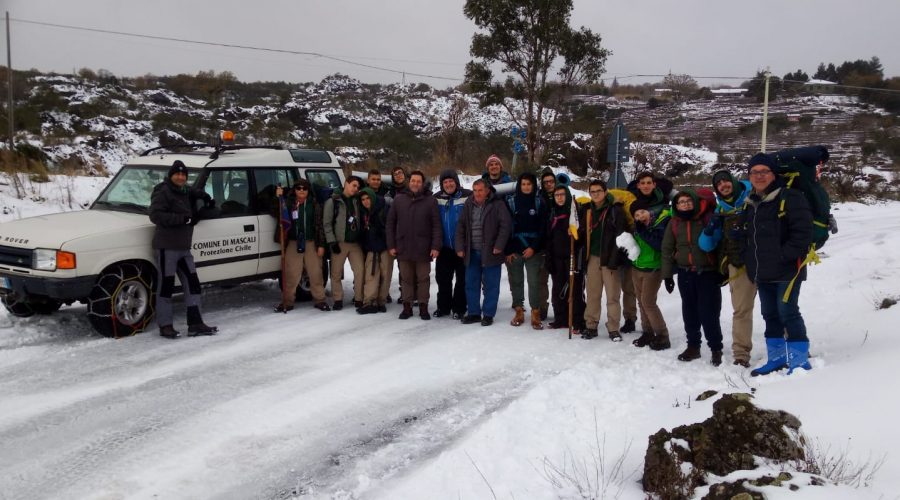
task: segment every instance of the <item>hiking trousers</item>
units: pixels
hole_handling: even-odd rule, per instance
[[[723,347],[720,322],[721,302],[721,291],[718,273],[693,271],[682,268],[678,273],[678,287],[682,302],[682,315],[687,337],[688,346],[698,348],[702,345],[701,332],[701,327],[706,338],[707,344],[712,351],[721,351]]]
[[[601,266],[601,260],[600,256],[591,255],[587,263],[586,289],[587,293],[584,316],[585,320],[585,326],[589,329],[598,329],[602,297],[605,291],[607,316],[606,327],[608,332],[618,332],[622,311],[620,302],[622,291],[619,270]]]
[[[528,299],[529,307],[533,310],[539,310],[541,306],[541,292],[539,286],[540,275],[541,271],[544,267],[544,257],[543,253],[536,253],[526,260],[521,254],[517,253],[512,261],[506,263],[513,308],[524,307],[526,278],[527,279],[528,295]]]
[[[342,280],[345,262],[349,259],[351,269],[353,276],[353,282],[354,300],[358,301],[363,300],[363,276],[365,264],[365,257],[361,247],[358,243],[338,242],[342,252],[338,254],[332,254],[331,259],[331,266],[330,273],[331,277],[332,297],[335,303],[342,302],[344,295]]]
[[[641,318],[641,327],[643,332],[652,332],[659,336],[668,337],[668,332],[666,322],[657,303],[658,295],[662,281],[661,270],[644,270],[636,268],[632,270],[633,283]]]
[[[371,305],[382,306],[386,304],[386,299],[388,295],[393,273],[394,258],[387,250],[380,252],[368,252],[366,256],[364,270],[364,287],[363,300],[365,305]]]
[[[300,282],[304,269],[309,277],[310,291],[315,303],[325,302],[325,293],[322,269],[322,258],[317,255],[315,241],[307,240],[305,246],[305,250],[302,254],[296,250],[296,241],[290,240],[285,250],[284,259],[284,270],[282,282],[282,305],[287,306],[294,306],[296,299],[296,289]]]
[[[733,309],[732,324],[732,347],[734,360],[749,362],[752,348],[753,312],[757,289],[750,280],[744,267],[736,267],[729,264],[729,285]]]

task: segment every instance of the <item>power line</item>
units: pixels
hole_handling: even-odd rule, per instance
[[[340,56],[326,54],[318,52],[283,49],[219,42],[211,42],[172,37],[134,33],[30,20],[10,18],[11,21],[42,26],[130,37],[227,48],[304,56],[311,56],[369,69],[393,73],[401,76],[405,83],[405,76],[411,76],[448,81],[465,82],[464,78],[424,74],[379,66],[348,60],[352,58],[433,64],[455,64],[447,63],[372,57]],[[663,78],[676,74],[668,73],[666,74],[642,74],[614,75],[602,78],[601,82],[617,79],[648,78]],[[900,93],[900,89],[893,89],[833,84],[835,88],[866,90],[877,92]],[[751,80],[756,77],[742,76],[703,76],[685,75],[695,79],[728,80],[739,80],[744,81]],[[803,81],[789,80],[782,80],[783,82],[798,83],[808,83]],[[492,83],[490,82],[467,82],[471,83]]]
[[[461,78],[425,74],[389,68],[353,61],[348,59],[312,51],[303,51],[271,48],[229,43],[204,41],[154,35],[142,34],[61,24],[10,18],[11,21],[23,23],[58,28],[75,30],[122,36],[210,46],[296,55],[312,56],[340,62],[351,65],[402,75],[407,75],[440,80],[455,81],[465,81]]]

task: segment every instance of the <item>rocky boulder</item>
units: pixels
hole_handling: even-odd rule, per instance
[[[738,470],[751,470],[756,468],[754,457],[760,457],[779,462],[785,462],[803,459],[804,453],[799,438],[800,421],[794,416],[783,411],[761,409],[752,404],[750,394],[725,394],[713,404],[713,415],[703,422],[674,428],[671,432],[662,429],[650,437],[645,459],[644,474],[642,480],[644,491],[654,493],[665,499],[689,498],[696,487],[706,484],[707,473],[723,476]]]

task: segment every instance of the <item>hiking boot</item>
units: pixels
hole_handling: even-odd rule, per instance
[[[279,313],[286,313],[294,309],[294,306],[287,306],[281,303],[274,305],[274,312]]]
[[[341,301],[335,301],[332,306],[332,310],[337,311],[342,310],[343,306],[343,302]]]
[[[510,324],[517,327],[522,325],[524,322],[524,307],[519,306],[515,308],[515,312],[514,317],[511,321]]]
[[[657,351],[665,350],[671,347],[670,341],[668,336],[657,335],[650,341],[649,346],[652,350]]]
[[[538,330],[542,330],[544,327],[542,323],[542,320],[540,316],[540,309],[531,309],[531,324],[533,329]]]
[[[467,315],[462,318],[461,323],[464,324],[473,324],[478,323],[482,320],[480,315]]]
[[[371,314],[376,313],[378,312],[378,308],[379,307],[374,304],[370,304],[359,308],[357,311],[358,314]]]
[[[380,313],[386,313],[387,311],[386,306],[383,304],[377,306],[377,312]]]
[[[582,338],[585,339],[589,340],[594,338],[598,336],[598,330],[595,328],[586,328],[581,334]]]
[[[733,361],[733,365],[745,367],[743,368],[749,368],[750,364],[748,360],[740,359],[736,359]]]
[[[428,310],[428,304],[426,303],[420,303],[419,308],[419,315],[422,320],[429,320],[431,319],[431,315]]]
[[[391,303],[394,301],[389,293],[386,298],[386,303]]]
[[[326,302],[319,302],[313,305],[315,306],[313,307],[321,311],[330,311],[331,309]]]
[[[172,325],[167,325],[159,327],[159,335],[166,338],[171,339],[175,339],[180,337],[180,332],[174,329]]]
[[[398,317],[399,319],[404,320],[409,319],[413,314],[412,310],[412,306],[410,302],[403,302],[403,308],[401,312]]]
[[[622,341],[622,337],[619,331],[612,331],[608,333],[610,340],[613,342],[620,342]]]
[[[710,362],[713,366],[720,366],[722,362],[722,356],[723,354],[721,350],[717,351],[712,351]]]
[[[788,359],[786,341],[782,338],[766,338],[767,356],[767,362],[762,366],[751,371],[751,376],[756,377],[756,376],[765,375],[788,368]]]
[[[454,312],[451,314],[451,318],[454,320],[461,320],[464,318],[465,314],[464,312],[462,313]]]
[[[354,307],[357,309],[362,308],[364,304],[363,303],[362,301],[354,300]]]
[[[678,355],[677,359],[681,361],[688,362],[697,359],[701,358],[700,347],[688,346],[682,353]]]
[[[488,316],[484,316],[481,320],[481,326],[489,326],[493,324],[493,318]]]
[[[540,317],[541,321],[546,321],[548,316],[548,309],[545,307],[541,307],[540,310]]]
[[[631,333],[636,331],[636,320],[632,319],[626,319],[624,325],[620,329],[620,333]]]
[[[188,325],[188,337],[202,336],[206,336],[215,335],[218,331],[217,327],[213,326],[209,326],[203,323],[197,323],[199,324]]]
[[[655,338],[655,334],[652,332],[646,332],[645,330],[639,338],[633,341],[633,345],[637,347],[643,347],[647,346],[651,344]]]
[[[445,317],[450,315],[450,311],[446,310],[438,309],[433,313],[433,317],[438,318]]]
[[[566,321],[560,320],[555,319],[547,325],[551,329],[555,329],[568,328],[568,325]]]

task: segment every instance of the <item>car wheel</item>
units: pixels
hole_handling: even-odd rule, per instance
[[[154,285],[156,274],[152,268],[135,263],[122,263],[107,269],[99,278],[91,292],[88,303],[88,317],[94,329],[105,336],[115,338],[137,334],[144,330],[151,320],[155,311]]]
[[[2,301],[4,306],[10,315],[23,318],[33,316],[36,312],[32,304],[27,301],[26,299],[13,294],[2,295]]]

